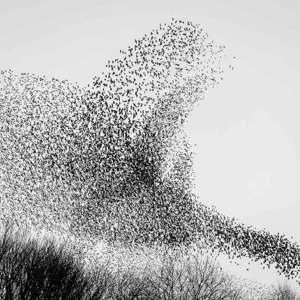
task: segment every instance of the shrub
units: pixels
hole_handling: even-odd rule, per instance
[[[85,274],[81,265],[73,256],[67,253],[63,246],[57,246],[54,241],[46,240],[41,244],[35,240],[22,238],[20,232],[14,233],[11,227],[6,226],[0,240],[0,299],[97,299],[101,299],[106,289],[106,278],[102,277],[100,282],[98,277],[96,286],[95,276]]]
[[[275,287],[271,297],[272,300],[300,300],[300,295],[295,292],[287,283],[283,284],[280,284],[276,287]]]

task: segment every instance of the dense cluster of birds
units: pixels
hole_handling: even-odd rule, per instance
[[[199,202],[193,192],[192,151],[182,127],[193,107],[204,98],[205,91],[222,80],[227,64],[225,47],[216,45],[199,26],[188,22],[173,19],[170,23],[162,25],[133,43],[127,50],[120,52],[120,57],[108,62],[105,73],[94,78],[91,84],[84,88],[66,81],[52,79],[25,73],[18,76],[11,71],[1,71],[0,78],[0,199],[1,219],[11,218],[20,223],[52,229],[59,224],[67,231],[79,237],[83,236],[92,240],[103,239],[111,243],[119,241],[127,245],[148,244],[188,245],[202,239],[212,249],[226,253],[233,258],[247,256],[266,265],[274,265],[278,271],[289,277],[298,277],[300,266],[300,247],[281,234],[273,235],[266,231],[259,231],[239,223],[234,219],[225,216]]]

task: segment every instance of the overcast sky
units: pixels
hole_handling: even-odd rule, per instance
[[[194,112],[187,126],[188,131],[195,146],[195,164],[197,191],[202,202],[215,206],[221,211],[246,223],[275,232],[285,233],[300,243],[300,134],[299,104],[300,52],[300,5],[298,1],[259,0],[243,1],[239,0],[203,1],[153,0],[149,1],[129,0],[67,1],[63,0],[41,1],[0,1],[0,69],[10,68],[17,72],[30,72],[86,84],[103,70],[106,61],[118,55],[120,49],[125,49],[132,41],[174,17],[199,23],[214,41],[226,46],[228,53],[237,57],[234,71],[226,76],[220,85],[207,93],[206,98]]]

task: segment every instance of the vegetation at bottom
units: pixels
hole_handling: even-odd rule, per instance
[[[280,284],[274,289],[272,297],[273,297],[272,300],[300,300],[300,295],[293,290],[287,283],[283,284]]]
[[[67,245],[58,244],[54,239],[46,239],[40,241],[29,236],[26,232],[13,230],[12,225],[4,225],[0,240],[0,299],[106,299],[176,299],[235,300],[254,299],[252,295],[245,295],[233,277],[223,272],[215,260],[194,255],[181,259],[174,254],[165,253],[163,264],[156,268],[146,267],[140,272],[134,272],[129,268],[120,270],[110,265],[109,261],[96,264],[92,270],[86,267],[82,259],[72,254]],[[261,300],[295,300],[300,299],[286,284],[272,289],[267,295],[261,291],[261,296],[254,298]]]

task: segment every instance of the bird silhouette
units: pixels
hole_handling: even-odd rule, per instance
[[[193,108],[204,98],[205,91],[222,81],[227,64],[224,46],[220,46],[211,41],[201,27],[192,23],[173,19],[170,23],[164,24],[137,40],[125,50],[120,50],[120,57],[107,62],[105,72],[100,76],[96,76],[87,87],[80,87],[65,80],[61,81],[27,73],[18,75],[11,71],[0,71],[0,119],[1,219],[13,218],[24,224],[51,228],[58,223],[68,224],[65,230],[79,237],[94,239],[103,239],[110,243],[121,242],[125,245],[140,244],[166,244],[170,246],[187,245],[203,240],[212,251],[223,252],[231,258],[247,257],[266,266],[272,265],[288,278],[298,277],[300,265],[300,249],[297,243],[293,243],[282,234],[274,234],[242,224],[235,219],[221,214],[216,209],[203,205],[192,192],[193,157],[190,145],[182,127]]]

